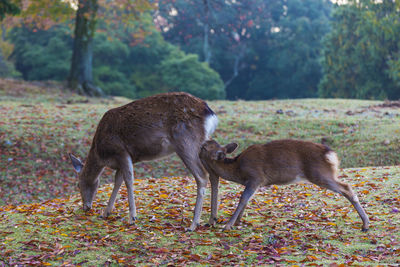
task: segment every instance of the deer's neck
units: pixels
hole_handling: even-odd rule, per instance
[[[226,159],[219,161],[213,161],[208,163],[209,168],[211,168],[213,172],[223,179],[235,182],[240,184],[244,183],[243,179],[241,179],[239,171],[239,166],[237,158],[226,158]]]
[[[93,148],[90,149],[90,150],[87,158],[80,174],[80,179],[85,182],[90,184],[94,182],[98,179],[102,172],[104,168],[104,164],[101,164],[98,158],[94,152]]]

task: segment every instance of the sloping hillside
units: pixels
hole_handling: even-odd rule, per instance
[[[72,94],[56,83],[30,83],[19,81],[0,79],[0,180],[2,184],[0,188],[0,205],[43,201],[48,199],[68,196],[76,191],[76,178],[66,154],[73,152],[82,158],[86,157],[95,128],[103,113],[110,108],[124,104],[131,100],[122,98],[90,99]],[[400,110],[398,105],[379,101],[302,99],[296,100],[245,102],[218,101],[209,103],[218,115],[220,122],[214,137],[221,143],[235,141],[239,143],[239,152],[248,145],[281,138],[298,138],[320,142],[322,138],[340,155],[342,167],[379,166],[395,165],[400,163],[399,143],[400,121]],[[147,177],[184,176],[189,175],[177,156],[159,161],[136,164],[135,175],[139,178]],[[108,170],[102,180],[106,183],[112,181],[112,174]]]

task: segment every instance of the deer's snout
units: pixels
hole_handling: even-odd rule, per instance
[[[83,210],[86,212],[91,210],[92,206],[93,205],[88,203],[83,205]]]

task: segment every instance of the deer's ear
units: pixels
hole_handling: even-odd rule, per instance
[[[75,170],[75,171],[79,173],[82,170],[83,164],[78,158],[71,154],[69,154],[69,156],[71,160],[73,166]]]
[[[238,144],[236,143],[229,143],[231,144],[227,144],[225,147],[227,155],[228,154],[234,152],[238,146]]]

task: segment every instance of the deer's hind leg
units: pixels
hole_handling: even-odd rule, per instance
[[[363,222],[362,231],[366,232],[369,228],[369,219],[366,213],[362,207],[357,196],[353,191],[351,188],[351,186],[345,183],[337,181],[337,183],[339,187],[339,192],[349,200],[352,204],[354,206]]]
[[[207,173],[204,168],[198,156],[198,149],[201,145],[195,145],[191,144],[192,147],[177,147],[176,152],[181,159],[189,170],[193,175],[196,181],[197,187],[197,191],[196,202],[194,212],[194,217],[191,226],[186,230],[194,231],[200,223],[200,218],[203,205],[203,201],[206,189],[207,182],[208,180]]]
[[[319,173],[318,179],[313,179],[313,183],[321,187],[326,188],[332,191],[339,193],[347,198],[355,208],[363,222],[362,231],[368,231],[369,225],[369,219],[366,213],[362,207],[357,196],[353,191],[350,185],[346,183],[339,181],[336,176],[336,173],[333,174],[329,172],[323,174]]]

